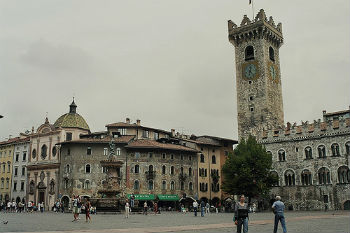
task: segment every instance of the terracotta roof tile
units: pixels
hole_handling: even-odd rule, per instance
[[[302,127],[300,126],[299,125],[296,129],[296,134],[301,134],[302,132]]]
[[[310,124],[309,126],[308,124],[308,132],[310,133],[314,132],[314,124]]]
[[[162,149],[166,150],[183,151],[192,152],[197,153],[198,151],[194,149],[180,145],[165,143],[161,143],[154,140],[150,140],[143,139],[139,140],[136,140],[129,143],[126,147],[127,148],[143,148]]]
[[[321,130],[321,131],[325,131],[327,128],[327,123],[325,122],[321,122],[320,126]]]
[[[333,129],[338,129],[339,127],[339,122],[340,121],[336,120],[332,122]]]

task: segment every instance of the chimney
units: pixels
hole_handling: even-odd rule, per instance
[[[136,122],[139,127],[141,124],[141,120],[137,119]]]
[[[126,123],[130,124],[130,118],[126,118]]]
[[[175,137],[175,129],[171,129],[171,136],[174,137]]]
[[[323,115],[327,114],[326,113],[326,110],[323,110]]]

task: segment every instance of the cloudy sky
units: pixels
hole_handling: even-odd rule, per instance
[[[141,0],[137,1],[39,0],[28,1],[0,0],[0,115],[5,115],[0,121],[0,140],[4,139],[10,135],[14,136],[41,124],[47,113],[51,123],[68,111],[68,106],[75,95],[78,111],[86,120],[92,131],[104,130],[107,123],[122,121],[129,116],[134,122],[138,117],[143,125],[169,130],[173,128],[182,133],[206,134],[237,139],[237,131],[234,47],[228,42],[227,21],[230,19],[239,25],[245,13],[251,18],[252,12],[247,0]],[[319,1],[313,0],[307,1],[255,0],[255,15],[262,7],[268,16],[272,15],[276,23],[282,22],[285,42],[280,51],[285,121],[297,122],[321,118],[324,109],[329,112],[347,109],[350,104],[350,57],[350,4],[348,0]]]

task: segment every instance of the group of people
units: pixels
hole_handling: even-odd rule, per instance
[[[197,213],[199,210],[200,207],[201,217],[204,217],[205,214],[209,214],[210,213],[210,209],[211,207],[208,201],[207,203],[202,200],[200,203],[200,205],[195,199],[192,205],[194,213],[194,216],[197,216]],[[217,206],[213,208],[215,208],[215,213],[218,213],[219,211],[218,207]]]
[[[242,195],[240,197],[240,201],[235,204],[234,212],[235,212],[233,220],[235,224],[237,227],[237,233],[241,233],[242,231],[242,226],[243,228],[243,233],[247,233],[248,231],[248,223],[249,215],[248,217],[249,212],[248,205],[245,201],[245,197],[246,196]],[[282,203],[281,198],[280,196],[276,196],[276,201],[272,204],[272,209],[275,215],[274,222],[274,228],[273,233],[277,233],[278,225],[279,222],[281,222],[283,233],[287,233],[286,225],[285,221],[284,212],[285,206],[283,202]]]
[[[0,210],[6,212],[11,213],[9,212],[16,213],[20,213],[25,212],[30,213],[34,211],[38,211],[43,212],[44,210],[44,203],[38,203],[36,206],[33,201],[29,201],[28,203],[22,202],[23,201],[16,202],[13,200],[11,201],[6,202],[8,203],[2,202],[0,204]]]
[[[72,199],[73,217],[74,218],[72,222],[77,221],[80,219],[79,216],[81,213],[86,215],[85,216],[86,222],[91,222],[91,218],[90,213],[91,213],[95,210],[94,209],[91,205],[90,201],[86,199],[82,199],[81,197],[77,195],[78,196],[73,195]]]

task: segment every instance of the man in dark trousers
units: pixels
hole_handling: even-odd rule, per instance
[[[202,200],[200,205],[201,209],[201,217],[204,217],[205,206],[206,206],[205,202]]]
[[[273,203],[272,208],[275,215],[274,226],[274,233],[277,233],[278,223],[280,221],[282,226],[283,232],[283,233],[287,233],[286,225],[285,221],[284,212],[285,206],[283,202],[282,203],[281,198],[280,196],[276,196],[276,201]]]

